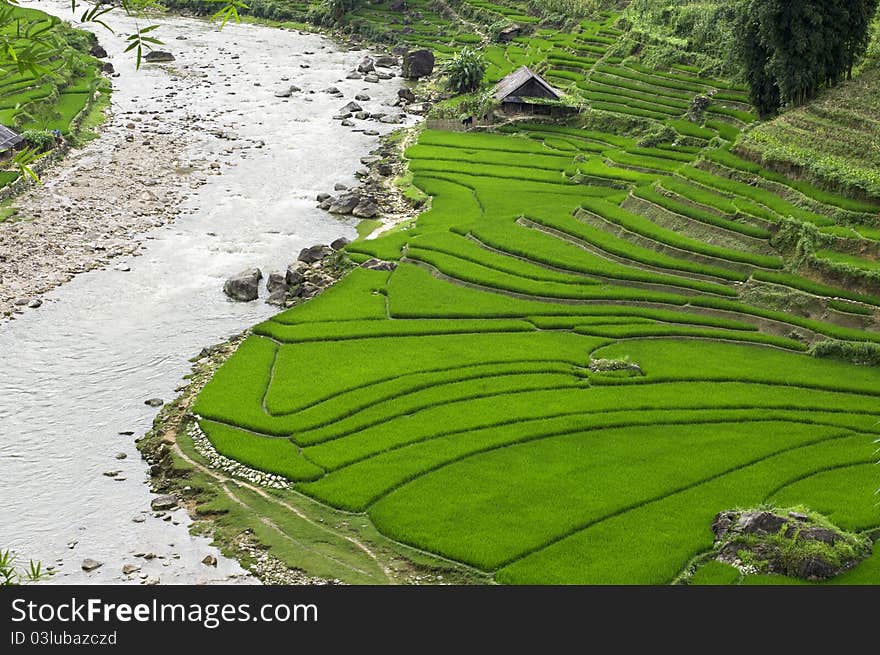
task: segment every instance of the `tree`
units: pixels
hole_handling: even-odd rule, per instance
[[[785,105],[803,104],[822,90],[852,76],[853,68],[866,50],[869,40],[871,22],[878,9],[879,0],[746,0],[741,5],[738,22],[738,43],[736,49],[750,87],[752,99],[762,114],[771,114]]]
[[[444,70],[447,80],[447,87],[459,94],[467,93],[477,90],[481,85],[487,65],[481,53],[470,47],[465,47],[451,58]]]

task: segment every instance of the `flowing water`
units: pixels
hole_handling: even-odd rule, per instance
[[[362,89],[373,97],[364,108],[374,111],[397,93],[398,79],[375,84],[343,79],[364,53],[343,51],[323,37],[251,25],[229,25],[221,32],[208,22],[171,17],[160,20],[160,36],[177,58],[171,67],[147,66],[135,73],[133,57],[121,53],[128,20],[116,18],[117,36],[98,32],[120,76],[113,80],[115,117],[108,128],[110,135],[90,144],[73,165],[98,166],[110,149],[102,145],[124,129],[123,112],[162,107],[170,122],[185,120],[199,128],[181,139],[181,156],[221,161],[224,169],[187,197],[179,220],[145,235],[142,256],[126,259],[131,272],[108,269],[82,274],[44,297],[44,305],[0,326],[0,548],[9,547],[56,568],[55,583],[123,582],[122,563],[140,563],[143,572],[169,583],[193,583],[249,579],[236,562],[221,557],[216,569],[200,563],[207,553],[219,555],[206,539],[189,535],[184,510],[175,511],[171,522],[151,516],[147,471],[126,431],[144,434],[157,411],[143,404],[151,397],[170,399],[189,368],[188,360],[201,349],[270,316],[275,310],[261,301],[239,304],[227,301],[221,290],[224,277],[250,266],[283,271],[302,247],[354,234],[353,221],[341,221],[315,208],[314,196],[337,182],[351,183],[360,158],[376,145],[376,139],[339,126],[331,117]],[[41,0],[22,4],[69,18],[69,3]],[[273,97],[283,77],[305,90],[286,101]],[[225,130],[236,143],[266,143],[244,154],[210,133]],[[88,574],[80,568],[84,557],[102,561],[103,566]],[[344,100],[319,91],[333,84],[345,93]],[[149,561],[133,557],[136,552],[154,552],[158,557]],[[372,128],[386,132],[393,127],[370,122]],[[121,471],[115,479],[102,474],[111,469]]]

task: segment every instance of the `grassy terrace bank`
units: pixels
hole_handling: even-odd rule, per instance
[[[432,198],[428,211],[379,238],[354,242],[346,250],[355,263],[374,257],[397,263],[392,272],[358,268],[321,296],[257,326],[193,401],[200,428],[220,454],[290,481],[290,488],[265,491],[265,498],[231,481],[203,512],[218,512],[225,531],[246,524],[287,564],[352,582],[401,581],[351,560],[351,531],[388,554],[465,580],[507,583],[664,584],[674,581],[713,546],[711,520],[720,510],[766,504],[811,507],[848,531],[867,532],[880,528],[874,493],[880,367],[853,364],[878,362],[876,234],[880,200],[875,195],[843,196],[822,185],[766,169],[732,147],[755,121],[741,88],[685,62],[654,68],[613,48],[622,36],[615,14],[605,14],[562,33],[536,26],[533,34],[485,49],[492,80],[527,62],[583,100],[585,113],[569,125],[514,122],[491,133],[423,131],[405,154],[414,186]],[[421,37],[441,53],[456,49],[456,23],[419,22]],[[190,437],[178,435],[177,465],[203,478]],[[740,573],[713,566],[699,570],[694,582],[742,583]],[[875,556],[840,581],[880,584]],[[304,527],[301,513],[336,527],[330,547]],[[522,20],[524,5],[465,2],[467,6]],[[713,98],[703,114],[687,116],[697,94]],[[274,532],[241,508],[272,517]],[[819,275],[814,261],[826,261],[834,275]],[[369,12],[388,15],[385,5],[369,5]]]
[[[78,143],[91,137],[90,129],[100,122],[103,109],[109,104],[110,84],[100,76],[100,61],[90,55],[89,50],[96,42],[94,34],[74,29],[58,18],[33,9],[15,7],[10,10],[14,22],[3,26],[6,38],[21,31],[48,29],[38,37],[44,44],[37,48],[52,48],[54,52],[50,59],[43,64],[45,71],[20,70],[10,63],[0,74],[0,124],[11,128],[25,136],[27,144],[39,150],[47,150],[55,147],[55,139],[52,133],[57,130],[67,142]],[[3,170],[0,174],[0,187],[5,187],[18,179],[19,172]],[[9,44],[21,48],[29,47],[25,41],[18,42],[13,38]]]

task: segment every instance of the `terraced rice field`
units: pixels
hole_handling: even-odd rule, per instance
[[[47,64],[52,74],[36,75],[31,72],[10,71],[0,79],[0,123],[21,130],[59,130],[65,135],[70,133],[72,123],[85,107],[95,90],[98,79],[98,65],[95,59],[82,52],[81,48],[86,48],[83,35],[62,24],[60,20],[35,10],[16,8],[15,12],[28,20],[43,21],[52,26],[50,32],[62,48],[61,55]]]
[[[813,507],[850,531],[880,528],[872,478],[880,420],[880,369],[808,355],[809,346],[828,339],[877,345],[879,293],[858,292],[802,276],[772,238],[782,223],[844,229],[876,222],[880,204],[842,197],[771,173],[735,156],[726,145],[752,117],[738,89],[682,71],[656,71],[602,60],[615,31],[611,18],[574,34],[539,33],[539,38],[488,51],[494,77],[535,56],[577,77],[550,73],[554,82],[569,79],[594,109],[658,121],[680,132],[679,143],[646,148],[626,136],[555,125],[519,122],[497,133],[450,133],[426,130],[406,153],[416,185],[433,200],[413,224],[347,247],[355,262],[377,257],[398,263],[392,273],[359,269],[321,296],[261,324],[201,393],[194,411],[219,452],[295,482],[296,490],[339,510],[366,515],[384,536],[476,568],[502,583],[665,584],[675,580],[694,557],[712,548],[711,520],[718,511],[768,502]],[[810,301],[795,312],[762,301],[757,292],[796,293]],[[694,95],[716,92],[702,125],[684,117]],[[739,577],[721,566],[701,569],[695,582],[733,582]],[[850,581],[880,583],[872,559]],[[871,241],[857,235],[848,240],[869,249]]]

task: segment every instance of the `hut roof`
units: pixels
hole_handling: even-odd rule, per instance
[[[0,151],[4,151],[14,147],[23,141],[24,141],[24,137],[7,127],[0,125]]]
[[[555,99],[561,99],[562,94],[555,89],[540,76],[526,66],[522,66],[498,82],[496,86],[494,96],[496,100],[502,101],[511,96],[528,82],[533,80],[542,87]]]

